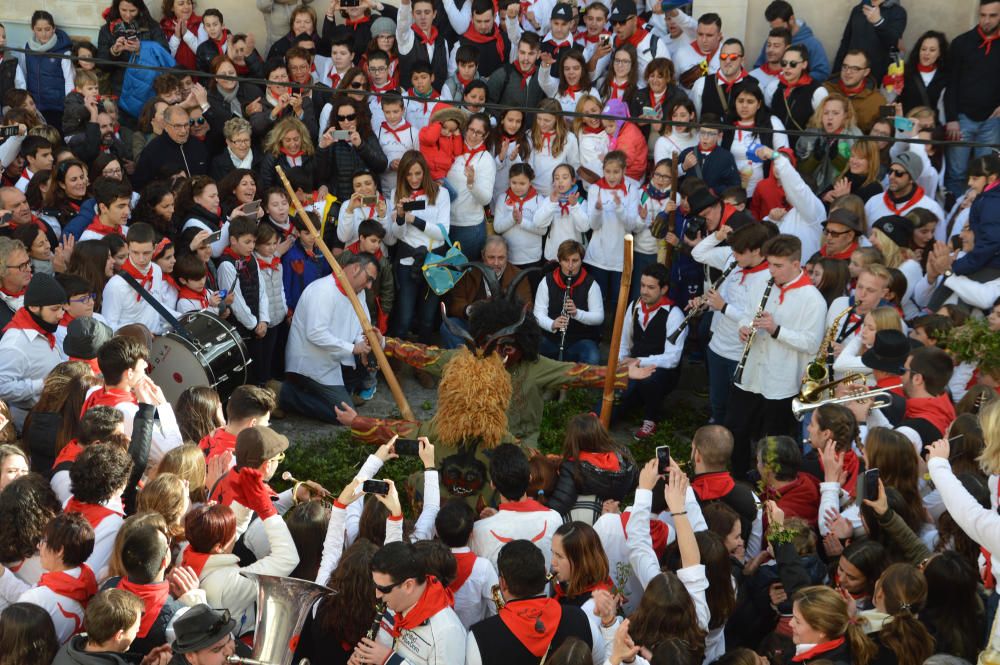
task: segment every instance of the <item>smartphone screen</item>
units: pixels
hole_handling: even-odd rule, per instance
[[[864,475],[864,482],[865,498],[870,501],[874,501],[878,499],[879,491],[879,471],[877,468],[873,468],[866,471]]]
[[[419,441],[416,439],[404,439],[398,438],[395,442],[393,447],[397,455],[401,457],[406,456],[416,457],[419,453]]]
[[[18,134],[19,129],[17,125],[9,125],[0,127],[0,137],[6,138],[14,136]]]
[[[658,446],[656,449],[656,455],[658,463],[658,475],[667,475],[670,467],[670,450],[669,446]]]
[[[363,492],[372,494],[387,495],[389,488],[388,482],[379,480],[367,480],[363,482],[362,490]]]
[[[247,215],[255,214],[259,211],[261,200],[254,200],[244,205],[243,210]]]

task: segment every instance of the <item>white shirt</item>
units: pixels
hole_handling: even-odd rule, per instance
[[[156,418],[153,429],[148,459],[147,468],[155,469],[166,453],[184,443],[175,415],[169,402],[156,406]],[[124,415],[124,436],[131,438],[134,425],[134,420],[139,408],[138,404],[127,401],[122,401],[113,406]],[[88,391],[87,396],[101,388],[93,387]]]
[[[654,323],[654,318],[663,307],[658,306],[648,314],[648,321],[641,308],[641,303],[637,300],[630,305],[625,315],[619,352],[619,361],[631,355],[631,350],[636,322],[646,331],[648,325]],[[639,358],[639,366],[672,369],[678,367],[686,338],[689,330],[685,329],[679,336],[675,343],[665,342],[663,352]],[[668,314],[663,323],[665,327],[665,334],[668,336],[678,329],[685,316],[682,309],[673,305],[667,305]]]
[[[392,197],[392,203],[389,207],[390,213],[389,234],[399,242],[403,243],[414,249],[425,248],[432,250],[442,245],[444,236],[442,230],[447,233],[450,226],[450,209],[451,203],[447,192],[443,187],[438,190],[436,199],[433,203],[429,200],[426,194],[422,194],[414,199],[425,201],[425,209],[411,212],[413,216],[424,223],[424,228],[420,229],[418,223],[404,223],[402,218],[393,218],[398,190],[394,191]],[[401,265],[413,265],[413,257],[405,257],[398,260]]]
[[[556,511],[541,506],[520,502],[516,504],[501,504],[497,513],[487,518],[478,520],[475,524],[469,543],[470,548],[480,556],[489,560],[495,569],[499,550],[510,540],[523,539],[531,541],[543,552],[547,571],[551,562],[551,543],[554,532],[563,522],[561,515]],[[537,508],[530,510],[511,510],[504,506],[523,505],[528,508]]]
[[[42,608],[50,615],[55,626],[56,637],[60,644],[67,642],[75,633],[82,631],[83,627],[84,607],[74,599],[57,594],[53,590],[43,586],[36,586],[23,592],[17,601],[31,603]],[[83,569],[78,567],[63,572],[73,577],[79,579]]]
[[[381,123],[373,126],[373,130],[377,137],[381,148],[389,164],[401,158],[404,153],[410,150],[419,149],[419,143],[416,129],[407,125],[404,119],[397,128],[386,127]],[[388,168],[379,176],[382,192],[389,193],[395,189],[397,180],[397,170]]]
[[[456,157],[446,177],[458,193],[450,208],[451,227],[471,227],[483,223],[485,217],[484,206],[491,204],[496,170],[494,158],[488,150],[482,150],[473,155],[463,154]],[[474,180],[472,186],[468,186],[465,171],[467,164],[474,169]]]
[[[556,260],[557,252],[559,245],[566,240],[572,240],[583,243],[583,234],[589,227],[585,204],[582,202],[569,205],[568,214],[564,215],[558,201],[554,202],[546,197],[541,199],[535,214],[535,220],[537,224],[544,224],[548,230],[544,248],[544,258],[548,261]]]
[[[587,133],[582,131],[577,135],[579,150],[579,166],[584,167],[600,175],[603,167],[602,157],[609,151],[610,138],[606,131],[602,131],[597,133]]]
[[[752,132],[744,131],[737,126],[730,149],[736,163],[737,168],[741,173],[748,168],[752,172],[746,189],[748,197],[752,197],[758,183],[765,177],[763,163],[747,160],[747,149],[753,145],[760,143],[760,137]],[[776,150],[789,147],[787,135],[783,133],[786,127],[776,116],[771,116],[770,123],[776,132],[772,136],[773,148]]]
[[[686,42],[679,45],[674,53],[673,61],[679,85],[681,75],[700,63],[706,62],[706,56],[696,51],[692,45],[692,42]],[[718,71],[720,64],[721,40],[719,46],[707,61],[708,67],[706,76],[713,76]],[[691,89],[684,89],[690,93]]]
[[[540,195],[544,197],[549,195],[552,190],[553,171],[561,164],[569,164],[574,170],[580,166],[580,153],[576,136],[571,133],[567,133],[562,151],[553,155],[551,142],[543,139],[541,148],[537,150],[532,146],[527,160],[535,174],[533,184]]]
[[[604,320],[604,314],[602,292],[596,281],[591,283],[591,285],[587,293],[587,300],[585,308],[582,303],[575,302],[577,310],[570,318],[577,321],[583,325],[592,326],[600,326]],[[554,320],[548,316],[549,300],[549,291],[544,280],[542,280],[536,290],[533,308],[533,312],[539,326],[545,331],[553,331]]]
[[[256,271],[258,284],[258,313],[255,317],[241,291],[241,285],[234,262],[230,261],[221,261],[217,270],[218,285],[223,288],[231,288],[235,295],[231,308],[236,319],[245,329],[252,330],[260,323],[270,323],[268,297],[261,271],[253,255],[247,261],[248,268]]]
[[[625,225],[630,211],[634,210],[637,206],[639,188],[636,182],[625,178],[624,182],[626,189],[624,193],[619,189],[612,190],[604,189],[597,184],[589,185],[587,203],[590,228],[593,232],[584,263],[611,271],[621,271],[623,266]],[[602,209],[598,210],[595,204],[601,202]],[[615,194],[617,194],[619,202],[615,204]]]
[[[353,367],[355,362],[353,353],[354,345],[364,338],[361,324],[354,312],[350,300],[339,289],[336,281],[332,275],[315,281],[306,287],[294,312],[286,350],[286,371],[304,375],[325,386],[344,386],[341,369],[342,363]],[[368,312],[365,298],[359,298],[360,304],[367,316]]]
[[[20,427],[28,411],[37,403],[42,391],[44,379],[55,366],[62,360],[57,348],[50,346],[49,341],[36,330],[11,328],[0,339],[0,399],[9,405],[15,423]]]
[[[919,196],[914,196],[906,202],[894,207],[899,211],[896,213],[890,206],[889,192],[885,191],[872,196],[865,204],[865,213],[870,231],[875,221],[885,216],[894,215],[900,215],[904,216],[909,212],[917,208],[922,208],[935,215],[938,220],[942,220],[938,225],[941,229],[941,238],[937,238],[938,233],[935,229],[936,240],[944,241],[943,236],[945,232],[946,218],[944,211],[938,203],[925,193]],[[962,228],[956,225],[958,232]]]
[[[780,220],[773,220],[778,226],[781,233],[795,235],[802,243],[801,255],[804,261],[818,252],[821,246],[822,223],[827,217],[826,210],[822,202],[812,191],[787,157],[783,155],[774,159],[772,167],[777,169],[777,176],[791,208]]]
[[[344,202],[340,209],[337,227],[337,237],[346,247],[359,239],[358,230],[361,223],[369,218],[379,222],[388,234],[389,222],[389,213],[388,202],[386,201],[386,214],[380,217],[378,214],[377,205],[371,206],[363,204],[350,211],[350,200]],[[385,200],[381,194],[377,194],[379,202]]]
[[[105,285],[103,295],[102,314],[110,327],[115,330],[132,323],[142,323],[155,335],[160,335],[171,330],[169,325],[120,275],[114,275]],[[148,290],[160,303],[168,303],[169,299],[164,290],[165,286],[161,268],[152,262],[149,269],[153,271],[153,282]],[[177,317],[176,312],[170,312]]]
[[[454,610],[467,630],[474,624],[496,613],[496,607],[492,599],[492,587],[498,583],[498,575],[489,561],[481,557],[477,557],[469,576],[454,594]],[[468,547],[450,548],[453,554],[468,553],[472,550]]]
[[[505,193],[494,202],[494,232],[503,236],[507,242],[509,253],[509,262],[515,265],[524,265],[536,262],[542,258],[543,240],[551,220],[537,220],[537,211],[542,199],[539,193],[525,201],[521,210],[522,218],[520,222],[516,222],[513,215],[516,204],[508,203],[508,195]]]

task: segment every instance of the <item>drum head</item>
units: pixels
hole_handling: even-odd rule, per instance
[[[207,369],[195,353],[192,345],[170,334],[155,338],[150,356],[151,377],[162,390],[167,400],[172,404],[176,404],[179,397],[184,390],[193,386],[209,386],[214,382],[210,379]]]

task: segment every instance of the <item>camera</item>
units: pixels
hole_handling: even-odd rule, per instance
[[[699,235],[704,236],[707,230],[707,222],[706,218],[700,215],[695,215],[688,220],[683,233],[684,237],[689,240],[693,241],[697,239]]]

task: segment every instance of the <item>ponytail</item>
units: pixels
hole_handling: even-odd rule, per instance
[[[844,636],[850,647],[851,654],[854,665],[869,665],[874,659],[877,654],[878,649],[874,642],[866,635],[860,625],[852,622],[848,626]]]
[[[901,665],[922,663],[934,653],[934,641],[924,626],[907,607],[893,614],[890,622],[884,624],[880,632],[881,642],[895,654],[897,662]]]

